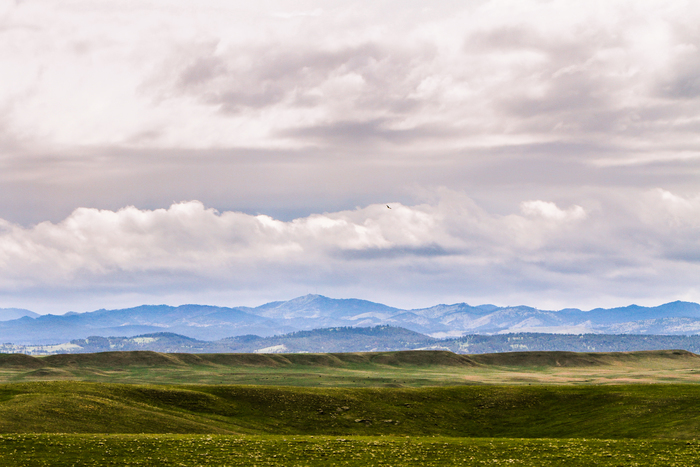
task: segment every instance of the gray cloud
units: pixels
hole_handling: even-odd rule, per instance
[[[0,25],[0,66],[9,71],[0,86],[0,218],[6,219],[4,240],[33,242],[45,254],[36,260],[27,249],[0,268],[0,276],[11,282],[8,270],[24,270],[22,281],[2,288],[10,301],[42,292],[73,298],[94,289],[95,297],[175,294],[170,282],[194,297],[199,288],[227,300],[223,291],[236,289],[236,296],[280,298],[312,287],[375,299],[377,280],[386,283],[384,298],[404,299],[411,290],[416,300],[509,300],[566,302],[592,296],[618,304],[622,297],[693,298],[698,292],[686,278],[697,276],[697,182],[700,175],[699,115],[700,9],[687,3],[609,1],[606,5],[491,1],[462,3],[322,2],[298,11],[290,1],[240,8],[230,4],[202,5],[194,18],[188,6],[174,1],[138,4],[25,2],[5,8]],[[331,245],[325,238],[288,236],[310,255],[284,261],[253,254],[244,265],[254,274],[238,276],[222,265],[218,280],[172,252],[175,244],[196,257],[215,251],[190,247],[187,241],[214,242],[232,255],[237,243],[224,235],[202,238],[196,229],[232,217],[243,223],[230,228],[254,245],[280,246],[249,229],[260,212],[280,220],[285,229],[306,229],[315,218],[349,218],[356,228],[384,217],[369,211],[388,202],[411,207],[405,212],[426,213],[438,225],[418,241],[352,248],[338,247],[355,234],[333,231]],[[49,245],[38,235],[43,229],[65,236],[81,207],[96,208],[95,226],[128,213],[159,221],[149,225],[165,259],[161,264],[126,245],[135,262],[123,264],[98,253],[101,233],[93,233],[92,251],[71,244]],[[194,198],[226,215],[207,214],[172,239],[156,228],[173,220],[159,209]],[[566,223],[567,209],[526,203],[540,199],[560,207],[581,206],[587,217]],[[263,291],[269,277],[280,278],[277,292]],[[555,229],[545,215],[548,208],[561,225]],[[66,267],[65,271],[51,262],[52,254]]]
[[[392,129],[390,119],[378,119],[369,121],[337,121],[327,125],[318,125],[290,130],[285,130],[282,135],[302,138],[306,140],[329,144],[358,145],[370,145],[374,143],[388,142],[396,144],[407,144],[413,141],[432,139],[441,139],[451,134],[456,134],[456,130],[435,125],[431,126],[425,125],[403,129]]]

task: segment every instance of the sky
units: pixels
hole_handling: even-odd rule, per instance
[[[700,301],[700,6],[697,2],[680,1],[345,1],[0,0],[0,307],[20,307],[46,314],[152,304],[254,305],[315,293],[338,298],[361,298],[407,309],[443,303],[526,305],[547,309],[656,305],[675,300]]]

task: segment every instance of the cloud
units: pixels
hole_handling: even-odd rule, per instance
[[[569,2],[521,2],[516,8],[509,2],[494,0],[475,4],[433,6],[428,9],[403,3],[399,9],[360,1],[295,11],[288,2],[242,8],[215,1],[199,8],[194,19],[185,3],[149,2],[127,8],[111,3],[78,2],[67,6],[34,0],[5,8],[3,66],[16,72],[0,89],[0,98],[11,123],[9,130],[29,144],[105,145],[190,148],[303,146],[317,143],[325,128],[336,128],[323,143],[333,146],[344,128],[349,139],[377,141],[370,122],[382,121],[387,129],[398,131],[437,127],[452,128],[437,139],[427,136],[434,147],[470,147],[494,140],[509,143],[596,138],[603,132],[631,149],[636,138],[651,141],[671,130],[687,144],[694,141],[680,123],[696,114],[698,38],[695,28],[700,10],[690,5],[670,5],[665,2],[619,2],[573,5]],[[367,125],[368,133],[356,131]]]
[[[4,219],[0,260],[4,266],[0,288],[7,294],[103,290],[172,293],[174,283],[182,290],[262,290],[263,278],[277,277],[280,290],[315,284],[367,294],[386,282],[399,298],[432,293],[437,299],[502,296],[562,300],[566,290],[595,290],[604,295],[655,293],[659,297],[694,296],[690,282],[697,260],[697,176],[700,172],[698,75],[700,7],[688,2],[634,1],[595,2],[494,0],[428,5],[422,2],[273,2],[242,4],[213,0],[194,9],[186,2],[156,0],[138,3],[36,0],[4,3],[0,14],[0,67],[8,71],[0,84],[0,215]],[[396,209],[386,210],[378,200],[392,200]]]
[[[572,220],[582,219],[586,217],[586,211],[580,206],[574,206],[566,210],[560,209],[555,203],[538,200],[534,200],[521,203],[521,210],[525,215],[539,216],[544,218],[558,221],[571,219]]]
[[[695,28],[700,12],[694,5],[628,1],[574,5],[567,1],[518,3],[497,0],[459,5],[377,4],[368,2],[322,4],[323,8],[295,9],[289,1],[243,8],[218,1],[199,7],[195,16],[186,3],[153,1],[127,7],[111,2],[74,2],[69,5],[38,1],[7,4],[3,21],[2,67],[14,71],[0,86],[0,109],[9,133],[28,147],[130,147],[169,148],[300,148],[319,145],[330,147],[351,140],[382,147],[387,138],[394,144],[432,150],[565,141],[600,141],[600,134],[608,135],[605,151],[611,158],[630,157],[639,151],[640,143],[668,145],[665,135],[674,134],[674,145],[696,150],[691,122],[697,113],[696,90],[699,37]],[[628,156],[619,156],[619,145],[626,147]],[[380,138],[374,122],[381,122]]]
[[[128,294],[157,290],[164,296],[193,288],[215,292],[245,290],[288,290],[301,285],[339,290],[387,289],[387,294],[489,296],[493,297],[528,296],[532,304],[540,293],[582,301],[586,295],[646,295],[645,287],[685,293],[693,289],[700,262],[699,223],[700,197],[686,198],[661,190],[648,191],[640,202],[625,212],[627,219],[621,223],[611,208],[589,213],[582,206],[561,207],[541,199],[521,203],[522,214],[497,215],[486,211],[462,193],[442,190],[434,203],[406,206],[396,203],[389,209],[382,204],[282,221],[263,215],[251,215],[238,212],[219,212],[196,201],[177,203],[167,209],[145,210],[129,207],[115,211],[81,208],[59,223],[44,222],[27,228],[4,221],[0,224],[0,293],[15,296],[31,290],[53,290],[62,293],[92,291]]]

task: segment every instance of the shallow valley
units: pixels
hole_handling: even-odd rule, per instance
[[[684,351],[659,351],[619,353],[530,352],[498,354],[462,355],[438,351],[410,351],[345,354],[164,354],[153,352],[113,352],[33,357],[17,354],[0,357],[0,456],[18,466],[65,465],[419,465],[691,465],[700,454],[697,440],[700,426],[700,356]]]

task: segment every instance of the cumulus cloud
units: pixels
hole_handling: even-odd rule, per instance
[[[524,214],[536,216],[540,216],[547,219],[558,220],[573,219],[571,220],[586,218],[586,211],[580,206],[574,206],[565,210],[560,209],[555,203],[538,200],[533,200],[521,203],[521,209]]]
[[[175,203],[167,209],[145,210],[129,207],[114,211],[81,208],[59,223],[44,222],[28,228],[4,221],[0,225],[0,286],[4,295],[20,294],[29,290],[141,292],[154,288],[166,296],[193,286],[212,291],[250,289],[287,290],[300,285],[345,290],[387,289],[387,296],[409,292],[416,296],[504,297],[527,296],[533,304],[540,293],[580,300],[591,293],[614,294],[619,285],[644,296],[643,289],[653,283],[655,287],[686,294],[692,292],[700,263],[699,225],[700,197],[684,198],[659,189],[646,194],[646,201],[627,211],[629,225],[621,226],[609,212],[587,213],[582,206],[559,207],[555,203],[538,200],[522,202],[522,214],[499,215],[487,212],[464,194],[443,190],[434,203],[405,206],[395,202],[389,210],[384,204],[281,221],[268,216],[210,209],[197,201]],[[679,280],[679,271],[696,273]],[[578,293],[575,284],[587,287]]]

